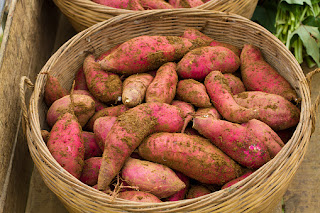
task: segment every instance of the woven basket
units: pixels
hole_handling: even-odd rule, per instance
[[[45,183],[58,197],[70,212],[221,212],[268,212],[277,205],[280,201],[304,157],[315,123],[314,115],[319,102],[319,96],[312,106],[309,86],[312,75],[320,70],[316,70],[306,77],[297,61],[287,48],[274,36],[267,30],[247,19],[237,15],[204,10],[188,9],[150,11],[121,15],[97,24],[77,34],[63,45],[48,61],[42,69],[33,85],[27,77],[22,77],[20,86],[21,92],[21,105],[23,109],[25,131],[31,155]],[[46,83],[46,74],[41,74],[49,72],[58,78],[60,82],[65,88],[70,89],[76,72],[81,66],[88,51],[93,51],[98,55],[117,44],[137,36],[146,35],[181,35],[186,27],[193,27],[221,42],[228,42],[239,47],[246,43],[250,43],[260,47],[266,60],[278,70],[291,84],[301,99],[301,114],[300,121],[291,139],[283,148],[278,155],[247,178],[231,187],[197,198],[173,202],[167,202],[152,204],[140,203],[119,199],[114,200],[108,195],[92,188],[82,183],[67,172],[54,160],[42,138],[40,130],[46,127],[45,116],[47,109],[43,100],[44,87]],[[33,88],[28,109],[26,108],[25,89],[26,84]]]
[[[75,30],[79,32],[95,24],[103,21],[118,15],[125,14],[133,13],[138,11],[127,10],[125,9],[118,9],[110,7],[95,3],[90,0],[53,0],[58,7],[68,18]],[[196,9],[211,10],[226,12],[234,13],[245,17],[250,19],[252,16],[256,7],[258,0],[212,0],[202,5],[194,8]]]

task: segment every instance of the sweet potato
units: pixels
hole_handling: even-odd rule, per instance
[[[123,104],[128,107],[132,107],[136,106],[144,101],[147,89],[150,84],[154,78],[149,74],[147,73],[139,73],[130,76],[124,80],[123,84],[122,101]]]
[[[81,126],[78,122],[76,117],[72,114],[66,111],[53,126],[50,132],[50,135],[47,144],[47,146],[54,159],[67,171],[72,175],[78,179],[79,179],[81,175],[84,162],[84,153],[85,153],[82,136],[82,130]]]
[[[81,66],[76,73],[74,80],[74,90],[84,90],[89,91],[88,87],[87,86],[86,80],[83,68],[83,66]]]
[[[228,43],[216,41],[217,40],[214,40],[208,45],[213,47],[216,46],[221,46],[229,49],[233,52],[239,57],[240,57],[241,51],[241,49],[235,46]]]
[[[85,160],[84,163],[84,164],[80,179],[79,180],[84,183],[88,185],[93,186],[97,184],[98,176],[101,164],[101,161],[102,157],[92,157],[90,158]]]
[[[206,108],[198,108],[194,115],[194,117],[212,117],[214,119],[222,119],[222,118],[218,111],[213,107],[210,107]]]
[[[214,106],[218,111],[226,120],[237,123],[243,123],[248,121],[257,117],[259,113],[259,109],[253,108],[248,109],[239,105],[234,99],[227,81],[223,74],[219,71],[211,71],[205,79],[204,84],[207,90],[209,96]]]
[[[204,183],[221,185],[237,177],[241,174],[241,167],[234,161],[211,143],[209,140],[199,136],[183,134],[184,133],[169,133],[164,132],[160,133],[155,133],[149,136],[142,142],[138,148],[138,153],[145,159],[154,162],[163,164],[173,169],[181,172],[189,177]]]
[[[137,202],[155,203],[159,203],[162,202],[161,200],[154,195],[150,193],[141,191],[123,191],[125,192],[121,192],[118,194],[118,198],[125,199],[125,200],[129,200]]]
[[[176,132],[181,131],[184,123],[178,107],[163,103],[155,102],[151,103],[144,103],[130,109],[118,117],[107,136],[103,155],[103,159],[100,170],[98,181],[98,186],[99,190],[103,190],[107,188],[111,182],[113,178],[117,175],[124,164],[125,161],[138,146],[145,137],[151,133],[164,131],[169,132]]]
[[[293,127],[297,125],[300,119],[300,111],[298,107],[280,95],[272,94],[264,92],[256,91],[249,91],[241,93],[234,96],[234,100],[240,105],[247,108],[259,108],[259,113],[256,119],[260,120],[267,124],[276,131],[282,130]]]
[[[97,57],[96,60],[98,62],[102,60],[112,52],[120,46],[120,44],[118,44],[113,47],[104,52]]]
[[[69,92],[64,88],[63,88],[58,79],[54,76],[50,74],[47,74],[47,81],[45,85],[44,94],[44,99],[46,104],[50,107],[52,104],[52,103],[61,98],[69,94]]]
[[[155,163],[149,161],[136,159],[132,158],[128,158],[123,167],[121,171],[121,176],[129,185],[138,187],[140,191],[145,191],[150,193],[156,196],[161,199],[161,198],[165,198],[170,196],[177,192],[186,187],[183,181],[180,180],[173,170],[166,166],[161,164]]]
[[[184,125],[181,131],[181,133],[183,133],[189,123],[192,119],[195,112],[195,110],[192,104],[182,101],[177,100],[173,100],[171,103],[171,105],[176,106],[181,110],[182,116],[184,119]]]
[[[85,58],[83,66],[87,84],[89,90],[92,95],[100,101],[104,103],[116,103],[121,96],[122,90],[122,82],[117,74],[112,73],[101,70],[99,63],[95,61],[94,55],[89,55]]]
[[[276,70],[267,62],[264,59],[260,51],[256,46],[249,44],[245,44],[241,53],[240,60],[241,58],[241,72],[242,80],[245,86],[248,91],[261,91],[269,93],[276,94],[282,96],[288,100],[297,102],[298,98],[296,92],[287,80]]]
[[[189,189],[190,182],[190,178],[182,173],[177,171],[175,171],[176,175],[180,178],[181,182],[182,180],[186,186],[186,187],[182,189],[174,194],[170,196],[165,199],[167,201],[177,201],[182,200],[184,199],[186,194]]]
[[[196,107],[204,108],[212,106],[211,102],[205,87],[204,84],[193,79],[183,79],[185,80],[180,80],[177,85],[176,98],[183,101],[190,103]]]
[[[129,109],[129,108],[122,104],[120,105],[118,105],[105,108],[95,113],[90,119],[86,125],[84,129],[88,130],[89,131],[93,131],[93,127],[95,120],[101,117],[108,116],[116,116],[116,117],[122,114]]]
[[[169,4],[170,4],[175,8],[190,8],[199,6],[203,4],[204,3],[200,0],[169,0]]]
[[[239,94],[237,93],[245,92],[246,90],[246,89],[242,81],[241,80],[241,79],[234,75],[232,74],[227,73],[223,74],[226,79],[231,90],[231,94],[234,95]]]
[[[97,3],[100,4],[110,7],[122,9],[133,10],[138,10],[136,11],[144,10],[142,6],[140,4],[138,0],[104,0],[92,0],[92,1]]]
[[[156,75],[153,80],[148,87],[146,91],[146,96],[145,98],[147,103],[152,102],[157,102],[166,103],[170,104],[174,98],[176,94],[176,89],[178,81],[178,76],[176,72],[176,64],[172,62],[168,62],[168,63],[163,64],[157,71]]]
[[[222,186],[221,189],[224,189],[229,187],[239,182],[247,177],[253,173],[253,171],[248,171],[250,172],[247,172],[241,176],[235,179],[230,181]]]
[[[225,153],[240,164],[246,167],[255,169],[260,167],[271,159],[268,148],[262,140],[257,139],[255,135],[250,132],[245,126],[227,121],[223,120],[219,120],[208,117],[207,118],[201,117],[195,117],[193,120],[193,128],[197,130],[200,134],[207,138],[215,145]]]
[[[73,94],[78,94],[90,96],[94,101],[95,103],[95,110],[96,112],[101,110],[107,107],[107,105],[101,102],[96,98],[87,90],[82,90],[78,89],[80,90],[75,90],[74,89]]]
[[[96,140],[95,137],[94,133],[85,131],[82,131],[82,135],[85,152],[84,158],[85,160],[89,158],[96,157],[101,157],[102,155],[102,150],[98,145]]]
[[[93,131],[94,133],[95,139],[98,145],[101,150],[104,150],[104,146],[107,135],[115,122],[117,118],[116,116],[104,116],[95,120],[93,127]]]
[[[195,198],[208,194],[212,193],[211,192],[209,189],[202,185],[194,184],[192,184],[189,189],[186,196],[186,199],[190,199]]]
[[[151,0],[153,1],[145,0],[141,0],[139,1],[142,7],[147,10],[158,9],[173,9],[174,7],[167,2],[163,0]]]
[[[73,97],[73,101],[74,105],[72,107],[77,118],[82,127],[86,124],[89,119],[91,118],[95,111],[95,103],[93,99],[89,96],[85,95],[79,95],[75,94],[71,97]],[[71,105],[70,94],[59,99],[52,104],[48,110],[46,118],[47,122],[50,127],[52,127],[59,117],[60,116],[64,114],[66,112],[70,110]]]
[[[185,79],[190,78],[201,81],[213,70],[218,70],[224,73],[230,73],[234,72],[238,69],[240,65],[240,61],[239,57],[235,55],[235,53],[228,49],[224,47],[220,46],[210,47],[212,46],[207,46],[203,47],[200,47],[190,51],[178,62],[177,67],[177,72],[180,77]]]
[[[130,75],[132,74],[151,71],[157,69],[162,65],[167,62],[171,62],[176,61],[182,58],[192,47],[192,43],[187,39],[176,36],[145,36],[136,37],[127,41],[122,44],[114,51],[106,57],[100,62],[102,69],[120,74]]]

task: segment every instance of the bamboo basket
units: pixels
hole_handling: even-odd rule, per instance
[[[34,84],[26,77],[22,75],[20,84],[21,104],[23,110],[25,131],[31,156],[45,183],[57,196],[70,212],[222,212],[271,212],[280,201],[304,157],[312,133],[315,125],[315,114],[319,101],[319,96],[313,105],[311,102],[310,85],[311,77],[320,70],[314,71],[306,77],[297,61],[288,49],[274,36],[268,31],[259,25],[239,15],[195,9],[177,9],[173,10],[148,11],[121,15],[97,24],[77,34],[57,50],[43,67],[38,75]],[[260,48],[266,60],[278,70],[291,84],[301,99],[301,114],[300,121],[292,137],[278,154],[278,155],[244,180],[228,188],[197,198],[173,202],[166,202],[153,204],[133,202],[117,198],[113,199],[108,195],[92,188],[76,179],[61,167],[51,155],[41,136],[41,129],[46,128],[45,116],[47,109],[43,100],[44,87],[46,83],[46,74],[41,74],[49,72],[58,78],[63,87],[70,89],[76,72],[81,66],[88,51],[94,51],[97,56],[115,45],[137,36],[144,35],[181,35],[186,27],[193,27],[221,42],[228,42],[239,47],[246,43],[254,44]],[[26,85],[33,89],[27,109],[25,97],[25,89]]]
[[[95,3],[90,0],[53,0],[57,6],[68,18],[75,30],[79,32],[95,24],[103,21],[118,15],[132,13],[141,11],[135,11],[123,9],[118,9],[110,7]],[[251,18],[257,5],[258,0],[212,0],[208,2],[195,8],[205,10],[212,10],[226,12],[234,13],[245,17],[249,19]]]

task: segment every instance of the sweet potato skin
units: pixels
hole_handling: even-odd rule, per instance
[[[165,199],[167,201],[176,201],[183,200],[185,198],[186,194],[189,189],[190,183],[190,178],[182,173],[177,171],[175,171],[176,175],[180,178],[181,182],[182,180],[186,186],[186,187],[182,189],[174,194],[170,196]]]
[[[217,40],[213,40],[209,45],[210,46],[221,46],[229,49],[233,52],[239,57],[240,57],[241,51],[241,49],[235,46],[228,43],[216,41]]]
[[[222,119],[222,118],[218,111],[213,107],[210,107],[206,108],[198,108],[194,115],[194,117],[212,117],[214,119]]]
[[[125,161],[139,145],[145,137],[153,132],[158,132],[162,131],[171,132],[176,132],[181,131],[184,123],[180,110],[175,106],[163,103],[155,102],[151,103],[144,103],[130,109],[118,117],[107,136],[103,155],[103,159],[100,170],[98,181],[98,186],[99,190],[103,190],[108,187],[112,180],[119,172]]]
[[[234,95],[239,94],[237,93],[245,92],[246,90],[246,89],[243,83],[240,78],[239,78],[236,76],[232,74],[226,73],[227,74],[223,74],[226,79],[231,90],[231,94]]]
[[[78,70],[75,75],[74,82],[74,90],[87,90],[87,91],[89,90],[87,86],[86,80],[83,68],[83,66],[81,66]]]
[[[89,96],[85,95],[80,95],[74,94],[73,97],[74,104],[73,109],[76,116],[78,120],[82,127],[84,126],[94,113],[95,111],[95,103],[93,99]],[[71,101],[70,98],[70,94],[59,99],[52,104],[48,110],[46,118],[48,125],[52,127],[59,117],[60,116],[66,112],[70,110]]]
[[[102,150],[98,145],[96,141],[94,133],[85,131],[82,131],[82,135],[85,152],[84,158],[85,160],[89,158],[96,157],[101,157],[102,155]]]
[[[245,44],[240,57],[241,61],[241,74],[243,82],[245,86],[248,91],[261,91],[269,93],[276,94],[282,96],[288,100],[297,102],[298,98],[296,93],[288,81],[277,71],[267,62],[264,59],[260,51],[256,46],[249,44]]]
[[[141,191],[123,191],[125,192],[121,192],[118,194],[118,198],[120,198],[133,201],[140,202],[154,203],[158,203],[163,202],[160,199],[150,193]]]
[[[200,82],[193,79],[182,79],[184,80],[180,80],[177,84],[176,98],[183,101],[190,103],[196,107],[204,108],[213,106],[211,105],[210,99],[206,90],[206,88],[203,83]]]
[[[96,112],[107,107],[107,105],[101,102],[96,98],[87,90],[74,90],[73,93],[74,94],[86,95],[89,96],[94,100],[95,104],[95,110]]]
[[[192,47],[192,43],[187,39],[176,36],[140,36],[129,40],[120,45],[116,50],[99,62],[104,70],[120,74],[129,75],[137,73],[146,72],[151,71],[157,69],[162,65],[167,62],[172,62],[181,59],[187,51],[188,52]]]
[[[163,0],[155,0],[151,1],[145,0],[140,0],[140,3],[143,8],[147,10],[154,9],[173,9],[174,7],[167,2]]]
[[[66,89],[62,87],[59,81],[56,77],[51,75],[52,74],[47,74],[47,80],[44,91],[44,99],[46,104],[50,107],[52,104],[52,103],[61,98],[69,94],[69,93]]]
[[[128,158],[121,171],[121,176],[129,185],[138,187],[140,191],[145,191],[150,193],[156,196],[161,199],[161,198],[165,198],[170,196],[177,192],[186,187],[183,181],[180,180],[173,170],[166,166],[161,164],[155,163],[149,161],[136,159],[132,158]]]
[[[191,78],[196,80],[201,81],[213,70],[218,70],[224,73],[232,73],[236,71],[240,66],[240,61],[239,57],[235,55],[232,51],[224,47],[220,46],[210,47],[212,46],[207,46],[203,47],[200,47],[190,51],[177,63],[177,72],[179,76],[184,79]]]
[[[78,179],[80,178],[82,170],[84,163],[84,153],[85,153],[82,136],[82,129],[76,118],[73,114],[67,112],[62,115],[58,121],[54,124],[50,132],[50,135],[47,144],[47,146],[54,159],[67,171],[72,175]]]
[[[212,193],[211,192],[209,189],[202,185],[196,185],[194,184],[190,186],[190,188],[187,193],[186,198],[186,199],[190,199],[195,198],[208,194]]]
[[[148,87],[146,91],[146,96],[145,98],[147,103],[154,102],[158,102],[170,104],[174,98],[176,94],[176,89],[178,81],[178,76],[176,72],[176,64],[173,62],[169,62],[164,64],[157,70],[157,71],[156,75],[153,80]]]
[[[224,189],[229,187],[239,182],[247,177],[253,173],[253,171],[248,171],[250,172],[247,172],[241,176],[225,184],[220,188],[223,189]]]
[[[177,100],[173,100],[171,103],[171,105],[176,106],[181,110],[182,116],[184,119],[184,125],[181,131],[182,134],[185,130],[187,126],[192,119],[195,112],[195,110],[192,104],[182,101]]]
[[[110,72],[106,72],[101,69],[99,63],[95,61],[95,57],[90,54],[84,59],[83,67],[85,75],[88,88],[91,94],[100,101],[104,103],[116,103],[122,93],[122,81],[118,75]]]
[[[146,94],[147,89],[152,81],[154,80],[153,76],[147,73],[139,73],[130,76],[124,80],[123,84],[122,101],[123,104],[128,107],[132,107],[136,106],[144,101]]]
[[[239,124],[234,123],[223,120],[219,120],[208,117],[206,118],[202,117],[195,117],[193,120],[193,128],[197,130],[200,134],[207,138],[215,145],[225,153],[237,162],[245,167],[254,169],[260,167],[271,159],[270,155],[268,151],[267,147],[264,142],[255,138],[255,135],[251,134],[246,127]]]
[[[104,116],[99,118],[94,122],[93,129],[95,139],[98,145],[101,150],[104,150],[105,141],[108,134],[111,128],[115,122],[117,118],[116,116]]]
[[[202,137],[193,135],[189,135],[181,133],[168,133],[163,132],[152,134],[143,141],[138,148],[138,154],[147,160],[163,164],[173,169],[181,172],[189,177],[204,183],[221,185],[239,176],[241,172],[241,167],[225,154],[206,139]]]
[[[83,169],[81,174],[80,181],[88,185],[93,186],[97,184],[98,176],[101,164],[101,161],[102,157],[92,157],[85,160],[84,163]]]

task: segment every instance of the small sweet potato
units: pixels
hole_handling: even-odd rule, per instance
[[[227,48],[220,46],[214,46],[216,47],[208,46],[200,47],[192,50],[187,53],[177,64],[177,72],[180,77],[185,79],[190,78],[201,81],[213,70],[218,70],[224,73],[230,73],[234,72],[239,68],[240,64],[240,60],[238,56],[233,52]]]
[[[256,46],[249,44],[245,44],[241,53],[240,60],[241,58],[241,72],[242,80],[245,86],[248,91],[261,91],[269,93],[276,94],[282,96],[288,100],[297,102],[298,98],[296,92],[287,80],[276,70],[267,62],[264,59],[260,51]]]
[[[141,191],[123,191],[125,192],[121,192],[118,194],[118,198],[125,199],[125,200],[129,200],[137,202],[155,203],[159,203],[162,202],[161,200],[154,195],[150,193]]]
[[[86,159],[84,162],[84,164],[80,179],[79,180],[84,183],[88,185],[93,186],[97,184],[98,176],[101,164],[101,161],[102,157],[93,157]]]
[[[95,139],[98,145],[101,150],[104,150],[104,146],[107,135],[115,122],[117,118],[116,116],[104,116],[95,120],[93,127],[93,131],[94,133]]]
[[[72,114],[66,111],[53,126],[50,132],[50,135],[47,144],[47,146],[54,159],[67,171],[72,175],[78,179],[80,178],[82,171],[84,163],[84,153],[85,153],[82,136],[82,130],[81,126],[78,122],[77,118]]]
[[[178,76],[176,72],[176,64],[173,62],[169,62],[164,64],[157,70],[157,71],[156,75],[153,80],[149,85],[146,91],[146,96],[145,98],[147,103],[154,102],[158,102],[170,104],[174,98],[176,94],[176,89],[178,81]]]
[[[226,79],[231,90],[231,94],[234,95],[239,94],[237,93],[245,92],[246,90],[246,89],[242,81],[241,80],[241,79],[234,75],[232,74],[227,73],[223,74]]]
[[[121,96],[122,90],[122,81],[118,75],[110,72],[106,72],[101,69],[99,63],[95,61],[94,55],[88,55],[84,61],[83,67],[85,75],[88,88],[91,94],[100,101],[104,103],[116,103]]]
[[[95,110],[96,112],[107,107],[107,105],[101,102],[96,98],[87,90],[82,90],[78,89],[80,90],[75,90],[74,89],[73,94],[78,94],[90,96],[94,101],[95,103]]]
[[[62,87],[58,79],[54,76],[50,74],[47,74],[47,80],[44,91],[44,99],[46,104],[50,107],[52,104],[52,103],[61,98],[69,94],[69,93],[66,89]]]
[[[87,86],[86,80],[83,68],[83,66],[81,66],[76,73],[74,80],[74,90],[84,90],[88,91],[89,90]]]
[[[122,101],[123,104],[128,107],[132,107],[136,106],[144,101],[147,89],[150,84],[154,78],[149,74],[147,73],[139,73],[130,76],[124,80],[123,84]]]
[[[190,103],[196,107],[204,108],[212,106],[211,102],[205,87],[204,84],[193,79],[186,79],[178,81],[176,94],[176,98],[183,101]]]
[[[231,181],[230,181],[222,186],[221,189],[224,189],[229,187],[239,182],[247,177],[253,173],[253,171],[248,171],[250,172],[247,172],[241,176]]]
[[[138,153],[145,159],[154,162],[166,165],[173,169],[181,172],[191,178],[197,180],[202,183],[215,184],[221,185],[237,177],[241,174],[241,167],[234,161],[211,143],[209,140],[199,136],[183,134],[184,133],[172,133],[163,132],[159,133],[155,133],[145,138],[138,148]]]
[[[189,189],[186,196],[186,199],[190,199],[195,198],[208,194],[212,193],[211,192],[209,189],[202,185],[194,184],[192,184]]]
[[[157,69],[162,65],[167,62],[171,62],[176,61],[180,59],[191,49],[193,44],[187,39],[176,36],[150,36],[144,35],[129,40],[123,43],[114,51],[106,57],[100,62],[102,69],[110,72],[114,72],[120,74],[130,75],[136,73],[146,72],[151,71]]]
[[[145,191],[150,193],[156,196],[161,199],[161,198],[165,198],[170,196],[177,192],[186,187],[183,181],[181,181],[174,171],[168,167],[164,165],[144,160],[141,160],[132,158],[128,158],[121,171],[121,176],[129,185],[138,187],[140,191]]]
[[[80,95],[74,94],[75,95],[72,95],[74,104],[71,108],[70,104],[71,105],[70,95],[65,96],[57,100],[52,104],[48,110],[46,118],[48,125],[52,127],[59,117],[72,108],[73,111],[82,127],[86,124],[89,119],[91,118],[95,111],[95,103],[93,99],[89,96],[85,95]]]
[[[101,157],[102,155],[102,150],[98,145],[96,141],[94,133],[85,131],[82,131],[82,135],[85,152],[84,160],[85,158],[85,160],[92,157]]]

